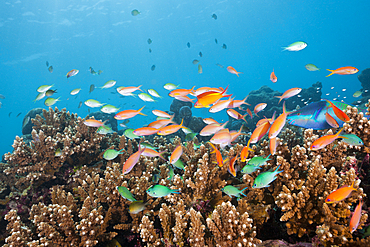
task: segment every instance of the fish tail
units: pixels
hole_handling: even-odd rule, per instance
[[[354,182],[356,181],[353,181],[351,187],[353,190],[358,190],[354,188]]]
[[[279,100],[278,105],[280,103],[283,98],[281,97],[283,96],[274,96],[275,98],[279,98]]]
[[[210,153],[215,153],[216,151],[216,147],[210,142],[208,142],[214,150]]]
[[[242,121],[243,119],[246,123],[247,125],[248,123],[245,118],[248,116],[248,113],[242,116]]]
[[[164,161],[168,161],[163,157],[163,154],[167,151],[163,151],[158,153],[158,157],[162,158]]]
[[[285,101],[284,100],[283,107],[283,114],[287,114],[286,109]]]
[[[148,116],[146,114],[142,113],[141,114],[141,110],[146,106],[144,106],[138,110],[138,114],[145,116]]]
[[[224,95],[222,94],[226,93],[227,89],[228,89],[229,85],[222,91],[221,95]],[[226,96],[223,97],[225,97],[232,96],[230,95]]]
[[[243,194],[242,192],[248,188],[249,187],[244,187],[246,188],[242,189],[240,193]],[[244,194],[244,196],[245,196],[245,195]]]
[[[331,72],[330,74],[325,77],[328,77],[334,74],[334,70],[332,70],[326,69]]]
[[[183,120],[182,118],[180,125],[181,128],[187,128],[183,126]]]
[[[139,87],[138,85],[138,90],[142,91],[143,92],[144,92],[141,88],[142,85],[140,85]]]
[[[336,137],[339,138],[340,133],[342,132],[344,128],[342,128],[336,133]]]

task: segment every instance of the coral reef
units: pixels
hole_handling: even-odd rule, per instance
[[[317,151],[309,150],[310,145],[320,136],[337,132],[332,130],[316,131],[290,126],[285,128],[279,136],[275,155],[271,156],[269,161],[251,174],[242,174],[238,172],[236,178],[229,173],[230,158],[240,155],[245,139],[223,150],[217,145],[226,163],[220,167],[213,149],[205,142],[197,148],[192,144],[200,142],[197,138],[184,144],[180,134],[171,135],[171,140],[158,136],[137,140],[130,140],[117,134],[101,135],[96,133],[96,129],[83,124],[84,119],[63,110],[49,108],[33,119],[32,142],[28,144],[18,136],[13,145],[14,151],[5,155],[6,163],[1,163],[0,210],[5,216],[2,223],[7,222],[4,246],[105,246],[108,241],[119,238],[122,246],[265,246],[272,244],[283,246],[366,246],[370,241],[370,236],[362,240],[360,230],[368,224],[367,209],[369,188],[369,166],[370,122],[356,108],[348,107],[347,113],[351,120],[343,126],[346,132],[355,134],[364,141],[364,146],[352,146],[338,140]],[[159,152],[164,151],[166,159],[179,144],[183,144],[183,152],[180,158],[185,168],[172,168],[170,163],[156,157],[141,156],[138,162],[128,174],[122,174],[122,166],[130,156],[138,150],[139,142],[149,141]],[[254,179],[260,174],[277,167],[281,172],[268,188],[252,189]],[[325,203],[326,196],[343,185],[353,184],[356,190],[346,199],[332,204]],[[131,201],[124,198],[118,193],[117,186],[125,186],[133,195],[137,201],[143,201],[145,207],[139,212],[130,212]],[[358,230],[351,234],[348,219],[361,198],[364,204]],[[181,192],[163,197],[151,197],[146,191],[156,183]],[[253,146],[247,161],[256,156],[267,156],[271,152],[266,138]],[[225,195],[222,190],[228,184],[244,190],[244,195],[238,198]],[[103,159],[104,150],[109,149],[124,150],[118,157],[109,161]],[[234,164],[237,170],[246,165],[237,158]],[[180,116],[181,111],[191,111],[189,106],[180,106],[177,110]],[[260,89],[271,97],[275,92],[265,87]],[[202,119],[192,116],[189,125]],[[58,148],[63,152],[60,156],[55,153]]]

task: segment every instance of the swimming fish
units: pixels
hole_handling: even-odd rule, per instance
[[[145,149],[142,153],[143,156],[152,157],[158,157],[164,160],[164,161],[168,161],[163,157],[163,153],[167,152],[166,151],[158,152],[156,150],[149,148],[142,147],[142,148],[146,148]]]
[[[321,69],[316,66],[317,65],[311,64],[306,64],[305,67],[307,70],[312,71],[317,71]]]
[[[177,125],[175,124],[163,127],[162,128],[158,130],[157,134],[160,135],[167,135],[172,134],[176,132],[181,128],[184,128],[183,123],[183,118],[180,125]]]
[[[254,112],[257,117],[258,117],[257,113],[265,109],[267,105],[266,103],[261,103],[257,104],[254,108]]]
[[[57,101],[61,101],[58,99],[61,97],[55,98],[50,98],[52,97],[48,98],[47,98],[44,103],[46,106],[50,106],[54,105]]]
[[[231,185],[226,185],[225,187],[220,190],[226,194],[231,197],[234,196],[239,198],[240,196],[240,194],[246,196],[243,192],[248,188],[246,186],[244,189],[240,190],[237,188]]]
[[[112,105],[108,104],[107,104],[103,106],[102,106],[100,110],[105,113],[109,114],[117,112],[120,109]]]
[[[270,78],[270,80],[274,83],[278,82],[277,81],[277,77],[274,72],[274,69],[272,73],[271,71]]]
[[[352,233],[356,230],[359,225],[361,217],[362,211],[362,207],[363,203],[361,198],[359,202],[359,203],[356,207],[352,216],[349,224],[350,232]]]
[[[134,139],[139,138],[141,137],[134,134],[133,133],[134,129],[128,128],[130,129],[126,129],[124,132],[124,136],[130,139]]]
[[[357,68],[350,66],[346,66],[348,67],[342,67],[334,70],[326,69],[331,72],[330,74],[325,77],[328,77],[334,74],[343,75],[348,75],[357,73],[359,70]]]
[[[152,113],[157,116],[160,117],[167,118],[171,118],[172,116],[165,112],[160,110],[152,110]]]
[[[124,186],[117,186],[116,188],[118,192],[123,198],[128,200],[132,202],[136,200],[130,191]]]
[[[146,148],[142,149],[141,150],[140,144],[139,147],[138,151],[131,155],[126,161],[123,166],[123,174],[128,174],[133,168],[137,163],[139,160],[142,153]]]
[[[100,103],[99,101],[92,99],[88,99],[90,100],[86,100],[84,103],[86,106],[94,108],[96,107],[100,107],[104,105],[106,103]]]
[[[138,97],[145,102],[155,102],[155,101],[152,97],[152,96],[146,93],[141,93],[137,95],[139,96]]]
[[[67,78],[77,75],[79,72],[79,70],[75,69],[73,69],[69,71],[66,76]]]
[[[194,90],[195,86],[194,86],[190,89],[176,89],[171,91],[168,95],[171,97],[182,96],[186,96],[186,95],[194,93]]]
[[[223,49],[227,49],[227,45],[225,44],[223,44],[222,47]]]
[[[353,187],[354,185],[354,181],[351,186],[345,185],[334,191],[329,194],[325,200],[326,203],[330,204],[335,202],[339,202],[349,197],[352,192],[353,191],[358,190]]]
[[[245,119],[245,118],[248,114],[243,115],[236,111],[237,110],[232,109],[228,109],[227,112],[228,115],[233,118],[238,120],[242,119],[243,120],[248,124],[248,123]]]
[[[284,171],[278,171],[280,165],[273,171],[271,170],[266,172],[260,173],[255,179],[252,187],[255,188],[260,188],[269,187],[271,182],[272,182],[277,178],[276,175]]]
[[[170,164],[172,164],[176,162],[181,156],[183,152],[183,149],[181,144],[179,145],[178,145],[172,153],[170,157]]]
[[[260,166],[249,165],[251,164],[247,164],[242,168],[241,173],[246,174],[251,174],[257,170],[262,168],[258,167]]]
[[[171,90],[171,91],[179,87],[179,85],[176,85],[172,83],[166,83],[163,87],[167,90]]]
[[[174,123],[175,125],[175,122],[173,122],[174,115],[173,115],[168,119],[169,118],[157,120],[148,124],[148,127],[152,127],[157,129],[161,129],[161,128],[166,126],[171,123]]]
[[[144,91],[140,89],[142,85],[137,86],[119,87],[116,89],[118,93],[124,96],[132,96],[132,93],[136,91],[137,90]]]
[[[195,65],[200,62],[198,61],[200,60],[195,59],[191,62]]]
[[[158,130],[157,128],[149,127],[140,127],[142,128],[138,128],[133,131],[133,135],[134,134],[138,136],[146,136],[155,134],[159,131]]]
[[[151,71],[154,71],[156,67],[157,66],[153,65],[151,67]]]
[[[325,116],[326,120],[329,125],[334,128],[338,128],[339,126],[338,122],[327,112],[326,111]]]
[[[55,157],[60,157],[62,155],[62,151],[59,147],[56,151],[55,149]]]
[[[350,119],[346,113],[340,109],[334,104],[331,102],[332,101],[326,100],[329,105],[328,107],[331,107],[333,110],[335,114],[341,121],[345,122],[349,122]]]
[[[272,154],[268,155],[265,159],[263,156],[256,156],[254,157],[250,160],[249,160],[247,164],[255,166],[261,166],[265,165],[267,161],[272,160],[269,158],[271,155]]]
[[[228,66],[227,69],[228,72],[236,75],[239,77],[239,73],[240,74],[244,72],[237,72],[232,66]]]
[[[131,11],[132,16],[136,16],[140,14],[142,14],[136,9],[135,9]]]
[[[214,123],[207,125],[200,131],[199,135],[202,136],[209,136],[214,134],[219,131],[219,130],[224,129],[228,122],[228,121],[223,124],[222,125],[218,123]]]
[[[161,185],[155,185],[151,187],[146,191],[149,196],[158,198],[159,197],[164,197],[172,193],[179,194],[180,192],[180,191],[175,189],[173,190],[165,186]]]
[[[302,50],[307,47],[307,43],[306,43],[302,41],[297,41],[299,42],[295,42],[286,47],[283,47],[285,52],[285,50],[290,51],[298,51]]]
[[[217,15],[216,14],[212,14],[212,18],[216,20],[217,20]]]
[[[179,159],[174,163],[172,164],[173,166],[184,171],[185,171],[185,167],[184,164],[181,159]]]
[[[152,43],[152,40],[149,38],[148,37],[147,43],[150,44]]]
[[[95,85],[93,84],[91,84],[89,89],[89,93],[93,92],[95,88]]]
[[[70,93],[71,95],[75,95],[79,93],[81,89],[82,88],[75,88],[77,89],[73,89]]]
[[[116,81],[114,80],[110,80],[108,81],[101,87],[99,88],[104,89],[105,89],[113,87],[116,83]]]
[[[40,92],[33,101],[34,103],[39,100],[43,99],[46,95],[46,92]]]
[[[53,72],[53,66],[49,66],[51,67],[48,67],[48,71],[51,73]]]
[[[279,134],[281,130],[284,126],[285,125],[287,116],[291,113],[286,111],[285,103],[284,101],[283,108],[283,112],[273,123],[270,128],[269,133],[269,139],[273,138],[279,135]]]
[[[215,144],[219,144],[221,148],[223,148],[231,144],[231,136],[229,132],[229,129],[223,129],[214,134],[214,135],[210,140],[211,143]]]
[[[146,106],[144,106],[138,110],[125,110],[118,113],[113,117],[118,120],[123,120],[128,119],[134,117],[139,114],[144,116],[148,116],[141,112],[142,110],[142,109]]]
[[[98,126],[97,133],[100,134],[104,135],[114,133],[114,131],[108,126],[103,125],[99,127]]]
[[[139,200],[141,201],[136,201],[132,202],[129,206],[129,210],[128,208],[129,213],[133,214],[137,214],[144,210],[145,210],[146,206],[146,203],[143,202],[143,200]]]
[[[126,150],[122,149],[118,151],[113,149],[109,149],[104,152],[103,157],[106,160],[111,160],[115,159],[118,155],[123,153]]]
[[[332,135],[326,135],[321,137],[313,142],[310,147],[310,150],[314,150],[315,151],[323,148],[335,141],[337,138],[341,138],[339,137],[340,133],[344,130],[343,129],[342,127],[336,134]]]
[[[203,73],[203,69],[201,64],[198,64],[198,74],[202,74]]]
[[[248,95],[242,100],[235,100],[231,101],[228,107],[229,108],[236,108],[242,106],[244,104],[249,105],[251,105],[246,102],[246,101],[248,97]]]
[[[361,96],[362,94],[362,92],[361,91],[357,91],[353,94],[353,98],[354,96],[356,98]]]
[[[223,167],[224,161],[221,153],[210,141],[209,143],[213,149],[213,152],[212,150],[211,154],[214,153],[216,154],[216,161],[219,167]]]
[[[42,93],[42,92],[46,93],[46,91],[50,89],[50,88],[54,86],[54,84],[52,85],[43,85],[38,87],[37,92]]]
[[[362,140],[360,139],[362,138],[360,138],[354,134],[341,134],[337,137],[339,138],[343,138],[342,141],[350,145],[355,146],[360,146],[364,144]]]
[[[286,99],[287,99],[296,95],[300,93],[303,90],[300,88],[291,88],[284,92],[282,96],[275,96],[275,98],[280,98],[279,103],[281,102],[281,100]]]
[[[154,97],[159,98],[163,98],[163,97],[159,95],[157,91],[153,89],[148,89],[148,93]]]
[[[91,118],[92,119],[88,119],[83,122],[86,126],[91,127],[99,127],[103,126],[105,122],[104,122]]]
[[[237,173],[236,169],[235,168],[235,163],[238,158],[238,153],[237,155],[229,160],[229,164],[228,169],[229,173],[233,176],[236,177]]]
[[[225,95],[226,92],[228,88],[227,86],[226,89],[221,92],[213,91],[211,91],[205,92],[197,96],[197,101],[194,105],[195,108],[201,108],[206,107],[207,109],[211,105],[215,103],[220,99],[223,97],[228,97],[232,95]]]

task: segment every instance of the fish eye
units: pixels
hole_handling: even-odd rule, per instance
[[[331,199],[327,199],[327,201],[331,201]]]
[[[256,185],[258,184],[254,184],[254,187],[258,186]]]

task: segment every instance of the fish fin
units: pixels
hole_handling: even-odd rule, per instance
[[[162,156],[164,152],[165,153],[167,151],[163,151],[158,153],[158,157],[162,158],[164,161],[168,161]]]
[[[137,113],[144,116],[148,116],[146,114],[142,113],[141,114],[141,110],[146,106],[144,106],[138,110],[139,112]]]
[[[278,105],[280,103],[283,98],[281,97],[283,96],[274,96],[275,98],[279,98],[279,100]]]
[[[178,194],[182,193],[178,190],[172,190],[171,193]]]
[[[334,70],[332,70],[326,69],[331,72],[330,74],[325,77],[328,77],[334,74],[334,71],[333,73]]]
[[[249,187],[244,187],[246,188],[242,189],[240,193],[244,195],[245,196],[242,192]]]

